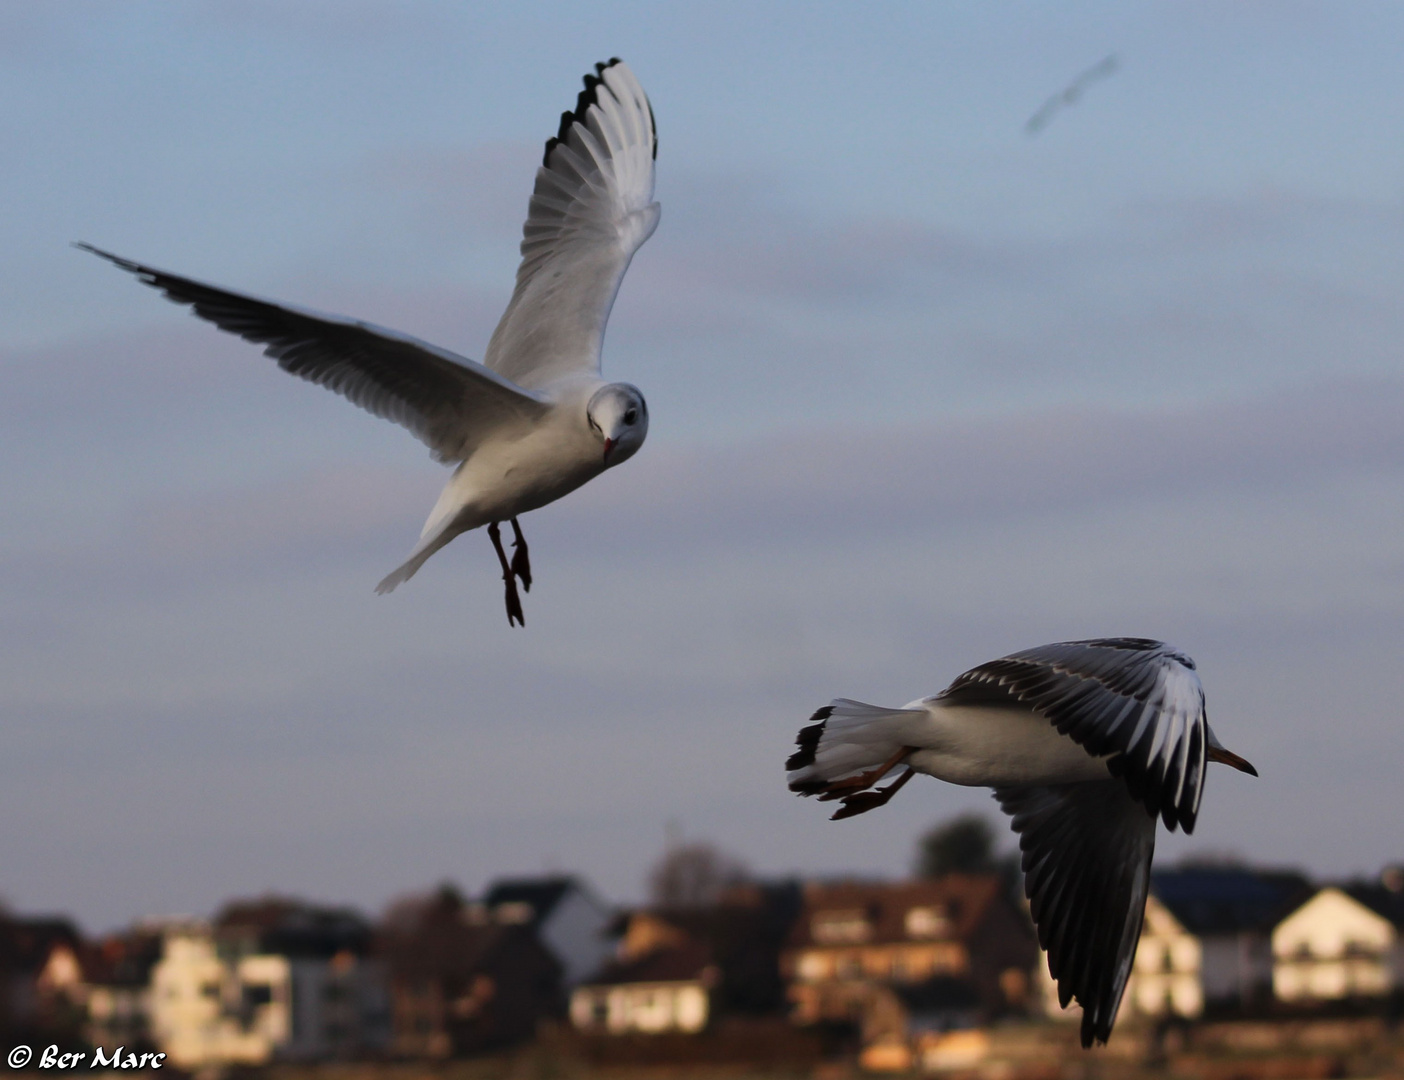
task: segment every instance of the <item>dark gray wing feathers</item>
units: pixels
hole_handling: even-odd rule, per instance
[[[462,460],[495,424],[513,419],[530,420],[545,412],[546,403],[486,368],[405,335],[354,320],[320,314],[235,293],[139,264],[82,243],[78,246],[117,265],[178,304],[189,305],[194,314],[263,348],[286,371],[332,390],[375,415],[403,425],[429,446],[437,459],[447,462]]]
[[[1041,946],[1047,951],[1050,973],[1057,982],[1060,1004],[1065,1006],[1075,997],[1083,1009],[1081,1040],[1085,1047],[1109,1037],[1132,965],[1144,915],[1154,843],[1155,820],[1118,780],[1043,787],[996,789],[994,794],[1019,836],[1024,885]]]
[[[941,696],[943,700],[967,704],[989,704],[1001,695],[1038,712],[1095,756],[1108,757],[1108,768],[1153,815],[1159,815],[1169,829],[1193,830],[1201,797],[1207,757],[1206,719],[1203,693],[1191,658],[1167,644],[1145,639],[1115,638],[1058,643],[1016,653],[965,672]]]

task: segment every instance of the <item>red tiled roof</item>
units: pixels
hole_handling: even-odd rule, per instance
[[[708,977],[707,969],[714,966],[712,951],[705,945],[692,939],[676,945],[659,949],[633,960],[608,964],[594,977],[589,980],[590,985],[617,985],[635,983],[670,982],[704,980]]]
[[[915,940],[964,940],[974,933],[1006,885],[996,875],[954,874],[939,878],[890,883],[857,882],[813,883],[805,887],[803,908],[787,942],[787,947],[906,943]],[[836,938],[814,937],[815,926],[847,919],[866,923],[866,936],[846,941]],[[939,929],[923,935],[912,935],[908,929],[908,913],[917,908],[930,909],[938,917]]]

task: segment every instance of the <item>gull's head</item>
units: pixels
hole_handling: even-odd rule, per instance
[[[648,426],[648,412],[643,396],[637,388],[627,383],[613,383],[600,388],[591,398],[587,406],[587,418],[591,429],[603,443],[603,459],[606,466],[617,465],[632,456],[644,442]]]

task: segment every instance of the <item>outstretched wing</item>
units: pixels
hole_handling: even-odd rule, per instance
[[[1027,650],[979,666],[958,677],[940,698],[961,704],[1006,703],[1012,699],[1047,717],[1055,726],[1095,756],[1109,756],[1108,766],[1152,815],[1160,815],[1169,829],[1193,830],[1202,792],[1208,742],[1203,690],[1190,657],[1163,642],[1131,637],[1057,643]]]
[[[333,390],[369,412],[401,424],[429,446],[435,458],[446,463],[465,459],[483,438],[505,424],[534,421],[550,408],[546,401],[478,363],[397,332],[347,318],[325,315],[238,294],[145,266],[80,242],[75,246],[91,252],[128,271],[178,304],[190,305],[194,314],[251,342],[265,345],[264,353],[276,360],[282,369]]]
[[[1050,973],[1057,982],[1060,1004],[1066,1006],[1074,996],[1084,1011],[1081,1030],[1082,1046],[1108,1040],[1130,972],[1143,922],[1154,845],[1155,817],[1132,799],[1122,782],[1110,780],[1056,786],[996,789],[994,794],[1019,836],[1024,883],[1040,945],[1047,951]]]
[[[655,230],[661,209],[653,200],[656,136],[650,104],[632,71],[616,58],[587,75],[574,112],[563,113],[558,135],[548,141],[529,206],[514,294],[489,344],[484,363],[503,376],[531,389],[571,373],[598,373],[605,325],[621,282],[635,252]]]

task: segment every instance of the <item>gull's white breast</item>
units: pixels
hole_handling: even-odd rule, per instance
[[[454,514],[458,528],[465,531],[493,521],[507,520],[549,504],[586,483],[606,469],[601,441],[589,430],[584,397],[572,393],[538,422],[504,429],[460,465],[444,489],[431,521],[440,516],[440,510]]]
[[[1016,707],[949,705],[938,699],[925,699],[905,706],[910,709],[925,709],[931,719],[920,742],[912,741],[919,748],[907,761],[914,769],[946,781],[967,786],[1019,786],[1057,784],[1109,779],[1109,773],[1103,759],[1093,756],[1067,736],[1060,734],[1045,716]]]

